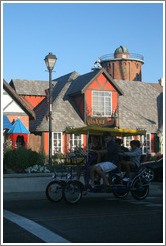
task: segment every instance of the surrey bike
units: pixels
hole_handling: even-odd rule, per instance
[[[149,184],[146,180],[145,174],[147,169],[142,166],[137,170],[132,173],[132,177],[129,182],[123,181],[122,177],[118,177],[116,170],[109,172],[107,176],[110,182],[110,186],[109,191],[104,183],[102,179],[100,184],[96,184],[93,188],[89,186],[89,167],[90,162],[86,162],[87,168],[83,171],[87,173],[87,184],[85,185],[81,182],[75,179],[76,175],[74,171],[75,168],[81,164],[77,163],[68,167],[67,168],[65,174],[61,173],[59,177],[56,177],[57,173],[55,175],[52,181],[47,185],[46,190],[46,194],[48,199],[54,202],[59,202],[64,198],[66,202],[73,204],[78,203],[84,194],[85,196],[88,192],[95,193],[103,193],[112,192],[116,198],[124,198],[131,192],[132,196],[137,200],[141,200],[146,198],[149,192]],[[86,160],[86,156],[79,157],[80,158]],[[72,157],[72,161],[73,159],[77,160],[78,157]]]
[[[64,157],[61,159],[61,163],[60,167],[61,169],[59,177],[57,177],[57,169],[52,181],[47,185],[46,189],[46,193],[47,197],[50,201],[57,202],[61,201],[63,199],[70,204],[74,204],[80,201],[83,195],[85,195],[89,192],[94,193],[106,193],[108,192],[113,193],[114,196],[121,199],[127,197],[130,191],[134,199],[140,200],[144,199],[148,196],[149,190],[149,183],[146,178],[146,169],[143,165],[136,169],[131,172],[132,176],[129,182],[123,181],[123,177],[119,177],[117,174],[117,170],[114,170],[106,174],[110,184],[109,191],[105,184],[104,184],[102,179],[100,179],[100,183],[95,185],[93,188],[88,184],[90,184],[90,180],[89,167],[92,160],[87,153],[87,155],[77,155],[68,157]],[[83,167],[82,175],[86,174],[86,184],[82,184],[84,183],[75,179],[77,175],[76,171],[78,167]],[[137,134],[139,133],[137,130]]]

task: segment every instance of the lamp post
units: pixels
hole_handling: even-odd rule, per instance
[[[45,60],[46,65],[49,72],[49,164],[52,165],[52,71],[56,62],[57,58],[56,56],[51,53],[50,53],[45,57],[44,61]]]

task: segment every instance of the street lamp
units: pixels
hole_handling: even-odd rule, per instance
[[[50,53],[45,57],[44,61],[45,60],[46,65],[49,72],[49,164],[52,165],[52,71],[56,62],[57,58],[56,56],[51,53]]]

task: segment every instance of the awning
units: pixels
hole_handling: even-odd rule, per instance
[[[105,131],[106,132],[110,132],[112,136],[133,136],[142,135],[146,135],[146,131],[144,130],[137,130],[125,129],[107,128],[93,127],[85,126],[87,127],[75,128],[71,129],[67,129],[65,132],[67,134],[82,134],[99,135],[103,135]]]
[[[8,129],[12,128],[13,125],[11,124],[7,116],[5,115],[3,115],[3,129]]]
[[[15,123],[14,123],[12,127],[8,132],[10,134],[29,134],[30,133],[26,127],[24,125],[19,118],[18,118]]]

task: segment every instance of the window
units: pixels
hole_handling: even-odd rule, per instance
[[[53,154],[59,152],[63,152],[62,136],[62,133],[60,132],[56,133],[58,132],[53,132],[53,149],[52,147],[53,151]]]
[[[96,116],[101,117],[106,116],[111,116],[112,112],[112,93],[109,91],[92,91],[92,116]]]
[[[149,133],[147,133],[145,137],[144,135],[140,137],[140,141],[142,148],[142,153],[144,154],[152,152],[151,151],[151,134]]]
[[[70,151],[73,151],[78,148],[82,148],[83,144],[83,138],[81,134],[70,134],[69,137],[69,143],[70,143],[69,147]]]
[[[129,137],[124,137],[124,146],[130,150],[131,148],[130,143],[133,139],[133,136],[127,136]]]
[[[136,73],[136,76],[135,80],[138,81],[139,79],[139,75],[140,74]]]

